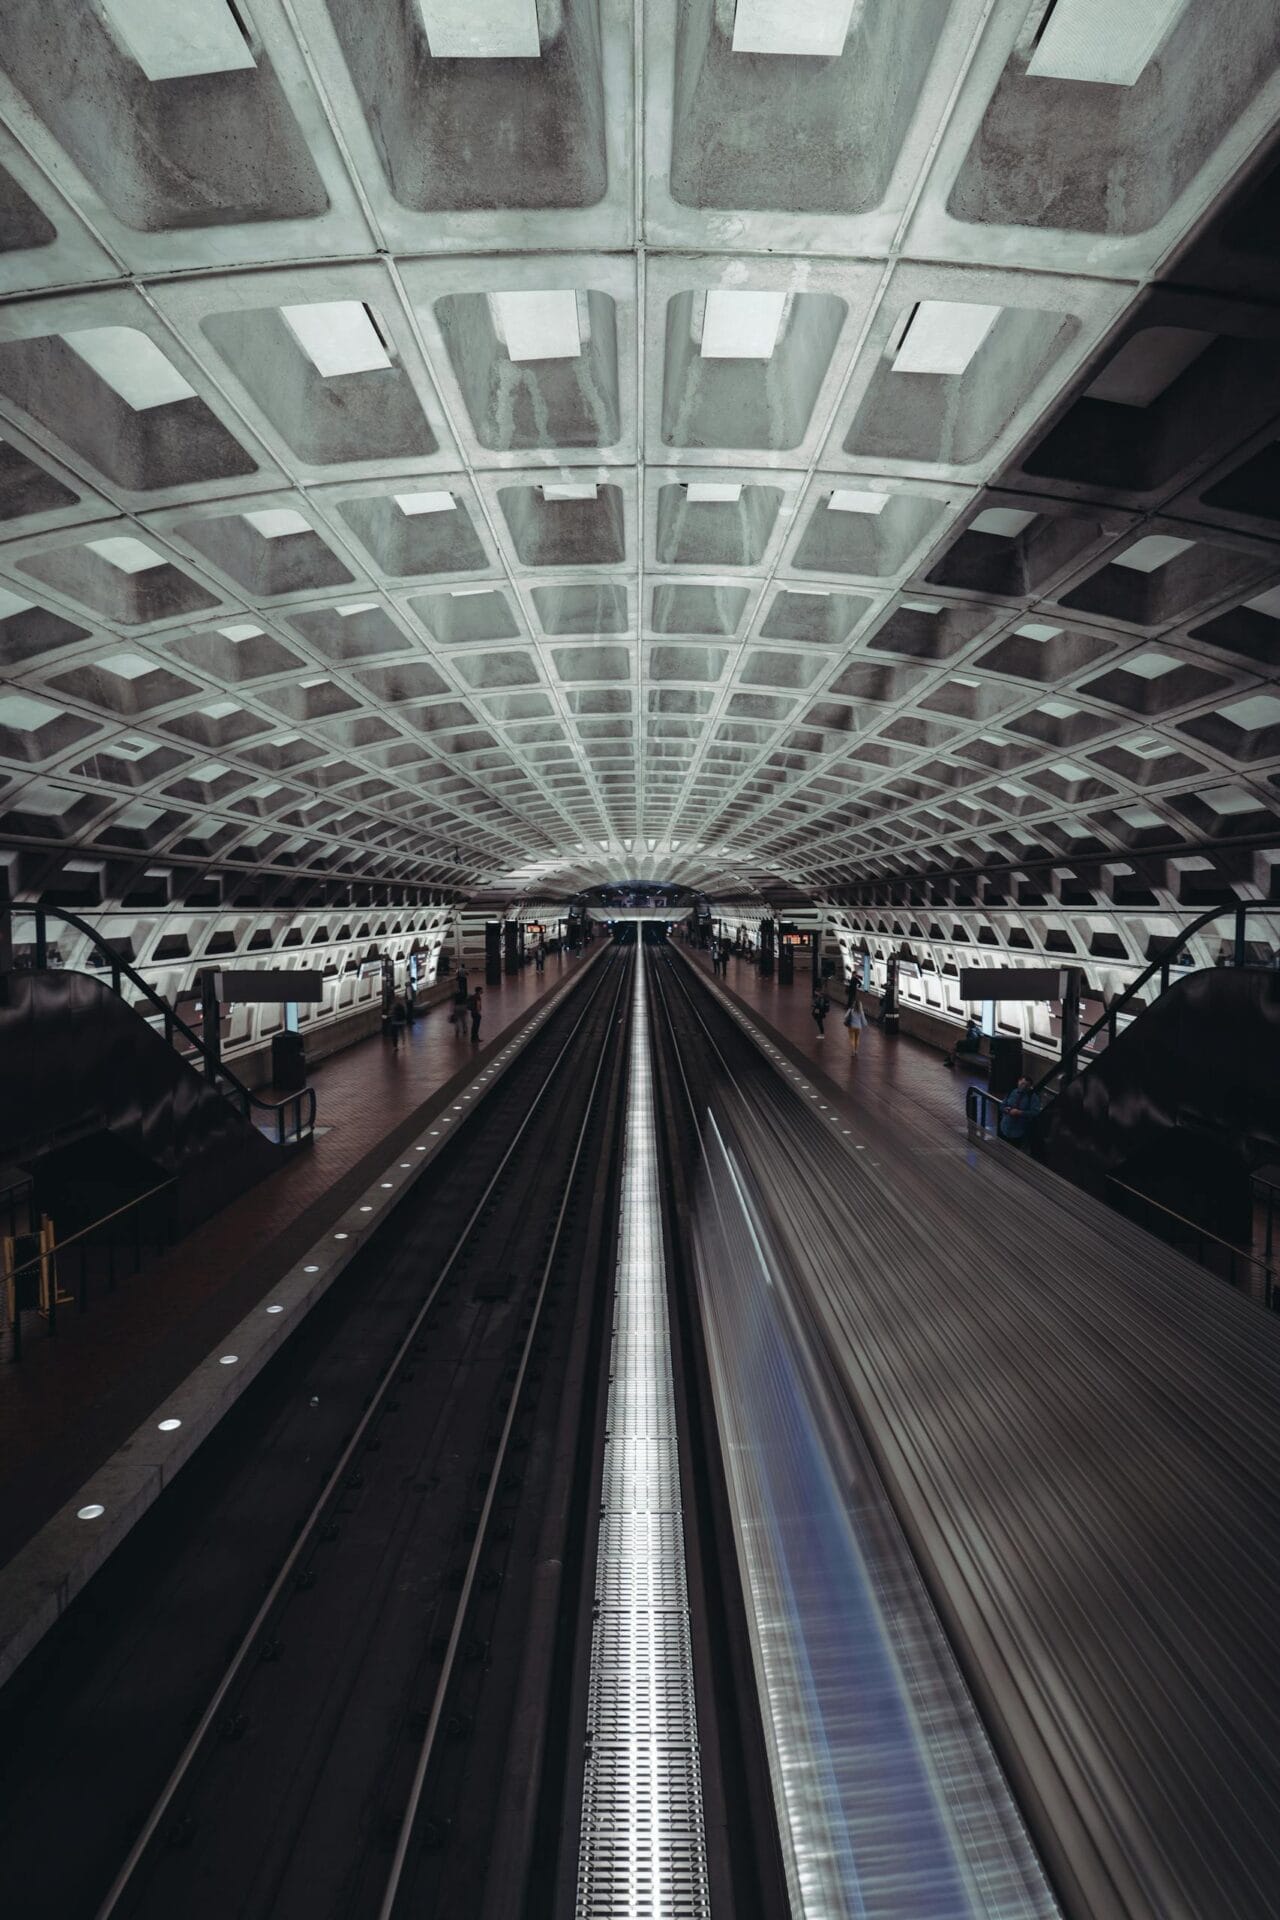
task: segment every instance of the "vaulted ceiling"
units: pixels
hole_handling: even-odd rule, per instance
[[[0,841],[16,898],[70,867],[107,875],[100,897],[126,898],[135,876],[232,871],[455,889],[564,892],[638,874],[733,895],[781,886],[833,896],[857,881],[1026,860],[1280,843],[1280,190],[1269,170],[1280,101],[1280,17],[1266,0],[445,0],[5,0],[0,52]]]

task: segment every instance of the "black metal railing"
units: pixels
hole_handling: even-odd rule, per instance
[[[173,1244],[175,1233],[172,1205],[177,1183],[172,1176],[60,1240],[56,1238],[4,1272],[10,1361],[22,1359],[24,1313],[39,1312],[45,1318],[50,1336],[56,1335],[59,1307],[74,1304],[80,1313],[88,1312],[91,1290],[97,1286],[114,1293],[121,1277],[140,1271],[145,1251],[160,1252]],[[28,1231],[17,1240],[39,1240],[41,1223],[31,1218]]]
[[[1233,919],[1232,966],[1238,968],[1247,965],[1247,921],[1250,913],[1277,915],[1276,902],[1249,901],[1207,908],[1172,938],[1125,989],[1108,1004],[1100,1017],[1089,1026],[1033,1086],[1042,1099],[1053,1098],[1072,1080],[1080,1063],[1090,1058],[1091,1043],[1105,1030],[1108,1045],[1116,1038],[1117,1019],[1138,997],[1144,987],[1153,979],[1159,977],[1159,997],[1169,989],[1172,970],[1189,939],[1208,926],[1228,917]],[[1139,1012],[1156,1003],[1141,1001]]]
[[[277,1143],[300,1142],[313,1135],[316,1113],[315,1089],[307,1087],[272,1101],[252,1091],[207,1045],[205,1041],[123,956],[110,947],[93,925],[75,913],[59,907],[34,904],[0,908],[1,912],[33,918],[35,929],[35,967],[45,971],[49,959],[48,921],[51,916],[87,937],[109,975],[113,992],[123,999],[123,983],[126,979],[161,1019],[166,1042],[171,1046],[179,1033],[202,1067],[206,1078],[251,1124],[260,1125],[257,1115],[267,1116]]]
[[[1105,1176],[1108,1188],[1125,1196],[1126,1204],[1116,1208],[1132,1218],[1127,1201],[1139,1201],[1142,1215],[1137,1224],[1182,1251],[1188,1252],[1198,1263],[1238,1287],[1242,1273],[1251,1268],[1261,1277],[1261,1298],[1268,1311],[1280,1307],[1280,1291],[1275,1284],[1280,1263],[1275,1254],[1274,1216],[1280,1212],[1280,1186],[1261,1175],[1252,1176],[1253,1191],[1266,1207],[1263,1254],[1259,1255],[1235,1245],[1110,1174]],[[1000,1140],[999,1119],[1007,1096],[993,1095],[988,1089],[972,1085],[966,1089],[966,1115],[971,1138],[992,1133]],[[1159,1219],[1167,1229],[1161,1234],[1154,1223]],[[1017,1151],[1022,1142],[1007,1142]],[[996,1110],[993,1124],[991,1108]]]
[[[1178,1250],[1189,1252],[1198,1263],[1238,1288],[1242,1274],[1254,1269],[1261,1278],[1261,1299],[1268,1311],[1274,1310],[1276,1304],[1275,1269],[1269,1245],[1261,1256],[1238,1246],[1112,1175],[1107,1175],[1107,1187],[1125,1197],[1117,1208],[1131,1218],[1130,1203],[1137,1202],[1138,1224]]]

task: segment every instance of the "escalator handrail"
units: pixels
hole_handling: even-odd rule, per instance
[[[1170,940],[1129,985],[1080,1036],[1071,1049],[1052,1065],[1033,1085],[1033,1090],[1044,1098],[1055,1098],[1061,1089],[1049,1084],[1065,1074],[1068,1081],[1073,1076],[1076,1064],[1100,1031],[1108,1027],[1114,1039],[1116,1016],[1132,1002],[1146,984],[1159,973],[1162,977],[1162,995],[1168,984],[1168,970],[1188,940],[1206,927],[1230,914],[1235,916],[1236,965],[1244,964],[1238,956],[1243,949],[1245,924],[1250,911],[1276,912],[1275,902],[1237,901],[1208,908]]]
[[[210,1074],[222,1077],[239,1100],[246,1120],[254,1107],[274,1115],[277,1140],[281,1145],[288,1136],[301,1139],[314,1128],[316,1109],[315,1089],[308,1087],[287,1095],[280,1101],[267,1100],[253,1091],[218,1057],[212,1054],[201,1037],[91,923],[72,911],[55,905],[11,903],[6,910],[11,913],[29,913],[37,921],[38,947],[44,945],[42,922],[51,915],[88,938],[96,951],[108,957],[113,989],[120,998],[119,979],[126,978],[164,1019],[167,1036],[175,1029],[181,1032]],[[285,1129],[284,1115],[291,1108],[295,1116],[292,1131]]]

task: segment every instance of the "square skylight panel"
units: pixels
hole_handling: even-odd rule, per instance
[[[195,391],[147,333],[130,327],[112,326],[67,332],[62,339],[135,412],[190,399]]]
[[[285,306],[279,311],[301,347],[324,379],[386,368],[393,364],[366,305],[353,300]]]
[[[828,510],[875,516],[880,515],[888,504],[889,496],[881,493],[837,487],[832,493],[828,502]]]
[[[893,371],[900,373],[924,373],[954,376],[964,372],[1002,312],[1000,306],[925,300],[917,305],[893,359]]]
[[[418,0],[433,59],[537,58],[541,55],[536,0]]]
[[[1155,680],[1177,670],[1182,663],[1177,658],[1155,651],[1147,651],[1118,663],[1119,671],[1147,680]]]
[[[1204,792],[1200,797],[1211,810],[1221,816],[1240,815],[1258,810],[1260,803],[1250,792],[1235,786],[1229,786]]]
[[[394,495],[395,504],[404,515],[409,517],[456,510],[456,503],[451,492],[445,491],[425,491]]]
[[[240,643],[251,638],[260,636],[263,631],[261,627],[250,623],[239,623],[218,629],[221,635],[234,643]]]
[[[138,539],[130,536],[110,536],[88,542],[89,549],[117,570],[129,575],[169,564],[165,556]]]
[[[131,682],[160,670],[156,662],[136,652],[125,651],[105,657],[96,663],[99,667],[119,678]]]
[[[34,603],[16,593],[7,586],[0,584],[0,621],[7,620],[31,609]]]
[[[700,348],[702,358],[769,360],[773,354],[787,299],[786,292],[711,289],[707,291]]]
[[[225,0],[97,0],[114,37],[152,82],[247,69],[255,65],[250,47]]]
[[[1220,717],[1245,732],[1253,732],[1280,724],[1280,698],[1268,693],[1258,693],[1244,698],[1220,709]]]
[[[971,522],[969,531],[1010,539],[1015,538],[1039,517],[1033,512],[1008,508],[991,508],[983,511]]]
[[[1113,565],[1148,574],[1155,572],[1183,553],[1189,551],[1195,543],[1189,540],[1169,535],[1149,535],[1141,539],[1111,560]]]
[[[734,53],[824,57],[839,57],[843,52],[855,0],[737,0],[732,43]]]
[[[62,717],[62,710],[50,702],[20,693],[0,693],[0,725],[14,731],[33,733]]]
[[[1136,408],[1148,407],[1213,344],[1216,336],[1202,331],[1170,326],[1145,328],[1130,339],[1085,389],[1085,398]]]
[[[495,327],[513,363],[580,357],[582,336],[579,321],[577,292],[571,288],[558,290],[494,292],[488,296]]]
[[[1109,0],[1055,0],[1027,68],[1028,76],[1129,87],[1134,85],[1184,9],[1188,0]]]
[[[545,501],[549,502],[586,500],[593,501],[598,498],[598,484],[594,482],[583,482],[566,481],[544,483],[541,490]]]
[[[1060,636],[1064,629],[1043,623],[1035,622],[1027,622],[1016,628],[1017,636],[1029,638],[1039,643],[1044,643]]]
[[[264,538],[270,540],[301,534],[308,534],[314,531],[310,523],[296,510],[278,508],[247,511],[242,516],[247,523]]]
[[[689,504],[737,503],[740,499],[742,491],[742,483],[691,482],[686,485],[686,497]]]
[[[1266,617],[1280,619],[1280,586],[1276,586],[1252,598],[1244,603],[1245,607]]]

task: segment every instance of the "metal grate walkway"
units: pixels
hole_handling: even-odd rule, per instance
[[[578,1920],[704,1920],[710,1913],[680,1491],[674,1393],[661,1224],[643,941],[639,942],[635,979],[618,1256],[596,1583],[577,1900]]]

